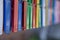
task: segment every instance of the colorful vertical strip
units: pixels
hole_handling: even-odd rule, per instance
[[[3,28],[3,0],[0,0],[0,35],[2,35],[3,31],[2,32]]]
[[[21,31],[22,29],[22,0],[18,0],[18,31]]]
[[[41,26],[43,26],[42,23],[43,25],[42,21],[43,23],[42,19],[43,21],[42,9],[42,0],[40,0],[40,7],[41,19]]]
[[[40,5],[38,5],[38,9],[39,7],[38,12],[38,28],[41,27],[41,12]]]
[[[27,0],[28,5],[27,8],[27,29],[31,29],[32,27],[32,0]]]
[[[53,13],[52,8],[52,0],[49,0],[49,9],[48,13],[49,11],[48,16],[49,16],[48,19],[49,19],[48,22],[49,25],[52,25],[52,11]]]
[[[39,15],[38,20],[38,27],[41,27],[41,0],[39,0],[39,13],[38,17]]]
[[[46,0],[45,3],[46,7],[45,5],[45,26],[48,26],[48,0]]]
[[[11,23],[11,0],[4,0],[4,32],[7,34],[9,34],[11,30],[10,21]]]
[[[33,0],[33,2],[32,7],[33,5],[32,10],[32,18],[33,16],[32,21],[32,27],[35,28],[37,26],[35,25],[36,19],[35,21],[36,13],[36,7],[35,3],[36,5],[36,0]]]
[[[45,0],[42,0],[42,17],[43,15],[42,20],[43,20],[42,23],[43,26],[46,26],[45,21],[46,17],[45,19]]]
[[[55,9],[55,24],[60,23],[60,1],[58,0],[56,0]]]
[[[28,3],[29,8],[30,6],[29,11],[29,29],[32,29],[32,0],[29,0]]]
[[[27,2],[25,1],[23,1],[22,6],[23,4],[22,9],[22,29],[25,30],[26,30],[27,23],[26,19],[27,21]]]
[[[28,5],[30,6],[29,13],[29,28],[32,29],[32,4]]]
[[[55,18],[54,16],[55,12],[55,1],[57,0],[52,0],[52,12],[53,10],[52,15],[52,24],[54,24]]]
[[[38,28],[39,24],[39,13],[40,13],[39,9],[40,11],[39,0],[37,0],[36,4],[37,2],[36,9],[36,28]]]
[[[39,10],[38,19],[38,28],[41,27],[41,9],[39,4],[38,7],[39,5],[38,9],[39,8],[38,12]]]
[[[27,23],[26,29],[29,29],[29,13],[31,12],[31,8],[28,2],[27,5],[27,21],[26,19]]]
[[[13,12],[12,15],[13,13],[12,17],[13,15],[12,20],[12,32],[17,32],[18,30],[18,0],[13,0],[12,5],[13,3],[12,7],[12,11]],[[13,5],[14,5],[14,6],[13,7]]]

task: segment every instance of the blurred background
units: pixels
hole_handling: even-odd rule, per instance
[[[14,13],[14,14],[12,14],[12,17],[10,16],[10,14],[8,15],[8,17],[6,16],[7,15],[6,13],[8,12],[9,13],[9,11],[6,11],[6,13],[5,13],[6,15],[4,15],[4,20],[5,22],[3,22],[1,23],[1,27],[0,28],[1,29],[0,32],[2,35],[0,35],[0,40],[60,40],[60,0],[49,0],[49,1],[47,0],[46,2],[43,0],[43,2],[40,0],[41,1],[40,4],[37,4],[37,5],[34,4],[33,6],[34,9],[36,7],[37,12],[36,15],[34,16],[34,14],[33,14],[34,18],[32,19],[32,17],[31,17],[31,7],[32,7],[32,4],[29,3],[29,1],[32,2],[29,0],[28,2],[26,2],[26,0],[23,1],[23,3],[21,2],[23,5],[24,6],[24,9],[26,7],[26,4],[25,3],[28,3],[28,10],[27,10],[28,12],[27,13],[30,13],[28,16],[30,16],[29,18],[27,17],[27,19],[28,21],[25,23],[26,20],[23,19],[25,18],[26,15],[24,17],[24,14],[26,10],[25,11],[23,11],[23,14],[22,13],[23,17],[20,15],[22,17],[21,19],[24,21],[22,23],[19,23],[19,28],[18,29],[14,29],[14,28],[18,27],[17,25],[18,25],[18,22],[21,22],[19,21],[17,22],[17,19],[18,17],[16,15],[15,13],[17,13],[17,12],[15,12],[15,11],[17,11],[16,9],[17,7],[16,7],[16,4],[14,4],[15,2],[17,3],[16,1],[12,1],[12,5],[9,6],[12,6],[13,8],[12,9],[14,9],[12,10],[12,13]],[[9,21],[8,22],[6,22],[7,19],[9,19]],[[8,9],[9,7],[8,8],[6,7],[5,10]],[[39,14],[40,12],[41,11],[41,15]],[[3,20],[3,17],[2,19],[0,22]],[[35,17],[36,16],[36,19],[34,19]],[[21,12],[19,8],[19,11]],[[11,23],[9,21],[12,21]],[[20,24],[21,24],[22,26],[20,26]],[[47,4],[45,5],[45,3]],[[38,15],[40,16],[38,17]],[[32,25],[31,23],[33,23]],[[34,2],[35,3],[36,1]],[[39,2],[36,2],[39,3]],[[35,14],[35,11],[34,11]],[[1,15],[0,18],[1,18]],[[3,27],[2,24],[3,24]],[[26,26],[27,23],[27,26]],[[25,26],[26,26],[26,29]],[[51,1],[49,2],[49,1]],[[41,4],[43,4],[41,5]],[[39,5],[37,6],[37,5]],[[45,13],[47,13],[45,14]],[[14,17],[13,16],[14,15]],[[7,17],[5,18],[5,17]],[[10,19],[12,19],[10,20]],[[38,19],[40,19],[38,20]],[[14,20],[12,21],[12,20]],[[33,20],[31,21],[31,20]],[[15,21],[13,22],[13,21]],[[22,27],[20,28],[20,27]],[[48,1],[48,2],[47,1]],[[1,3],[1,2],[0,3]],[[13,2],[14,2],[14,3]],[[0,4],[1,5],[1,4]],[[9,4],[8,4],[9,5]],[[5,6],[5,5],[4,5]],[[15,5],[15,6],[14,5]],[[20,6],[21,7],[21,6]],[[16,8],[15,8],[16,7]],[[40,10],[41,9],[41,10]],[[5,12],[5,11],[4,11]],[[14,11],[14,12],[13,12]],[[15,13],[14,13],[15,12]],[[8,17],[9,17],[9,18]],[[11,17],[11,18],[10,17]],[[13,17],[13,18],[12,17]],[[17,18],[16,17],[17,17]],[[10,18],[10,19],[9,19]],[[31,18],[31,19],[30,18]],[[6,20],[5,19],[6,19]],[[16,19],[16,20],[15,19]],[[35,20],[36,20],[36,21]],[[35,22],[34,22],[35,21]],[[6,26],[7,25],[7,26]],[[12,26],[13,25],[13,26]],[[22,30],[22,31],[21,30]],[[3,32],[2,32],[3,31]]]

